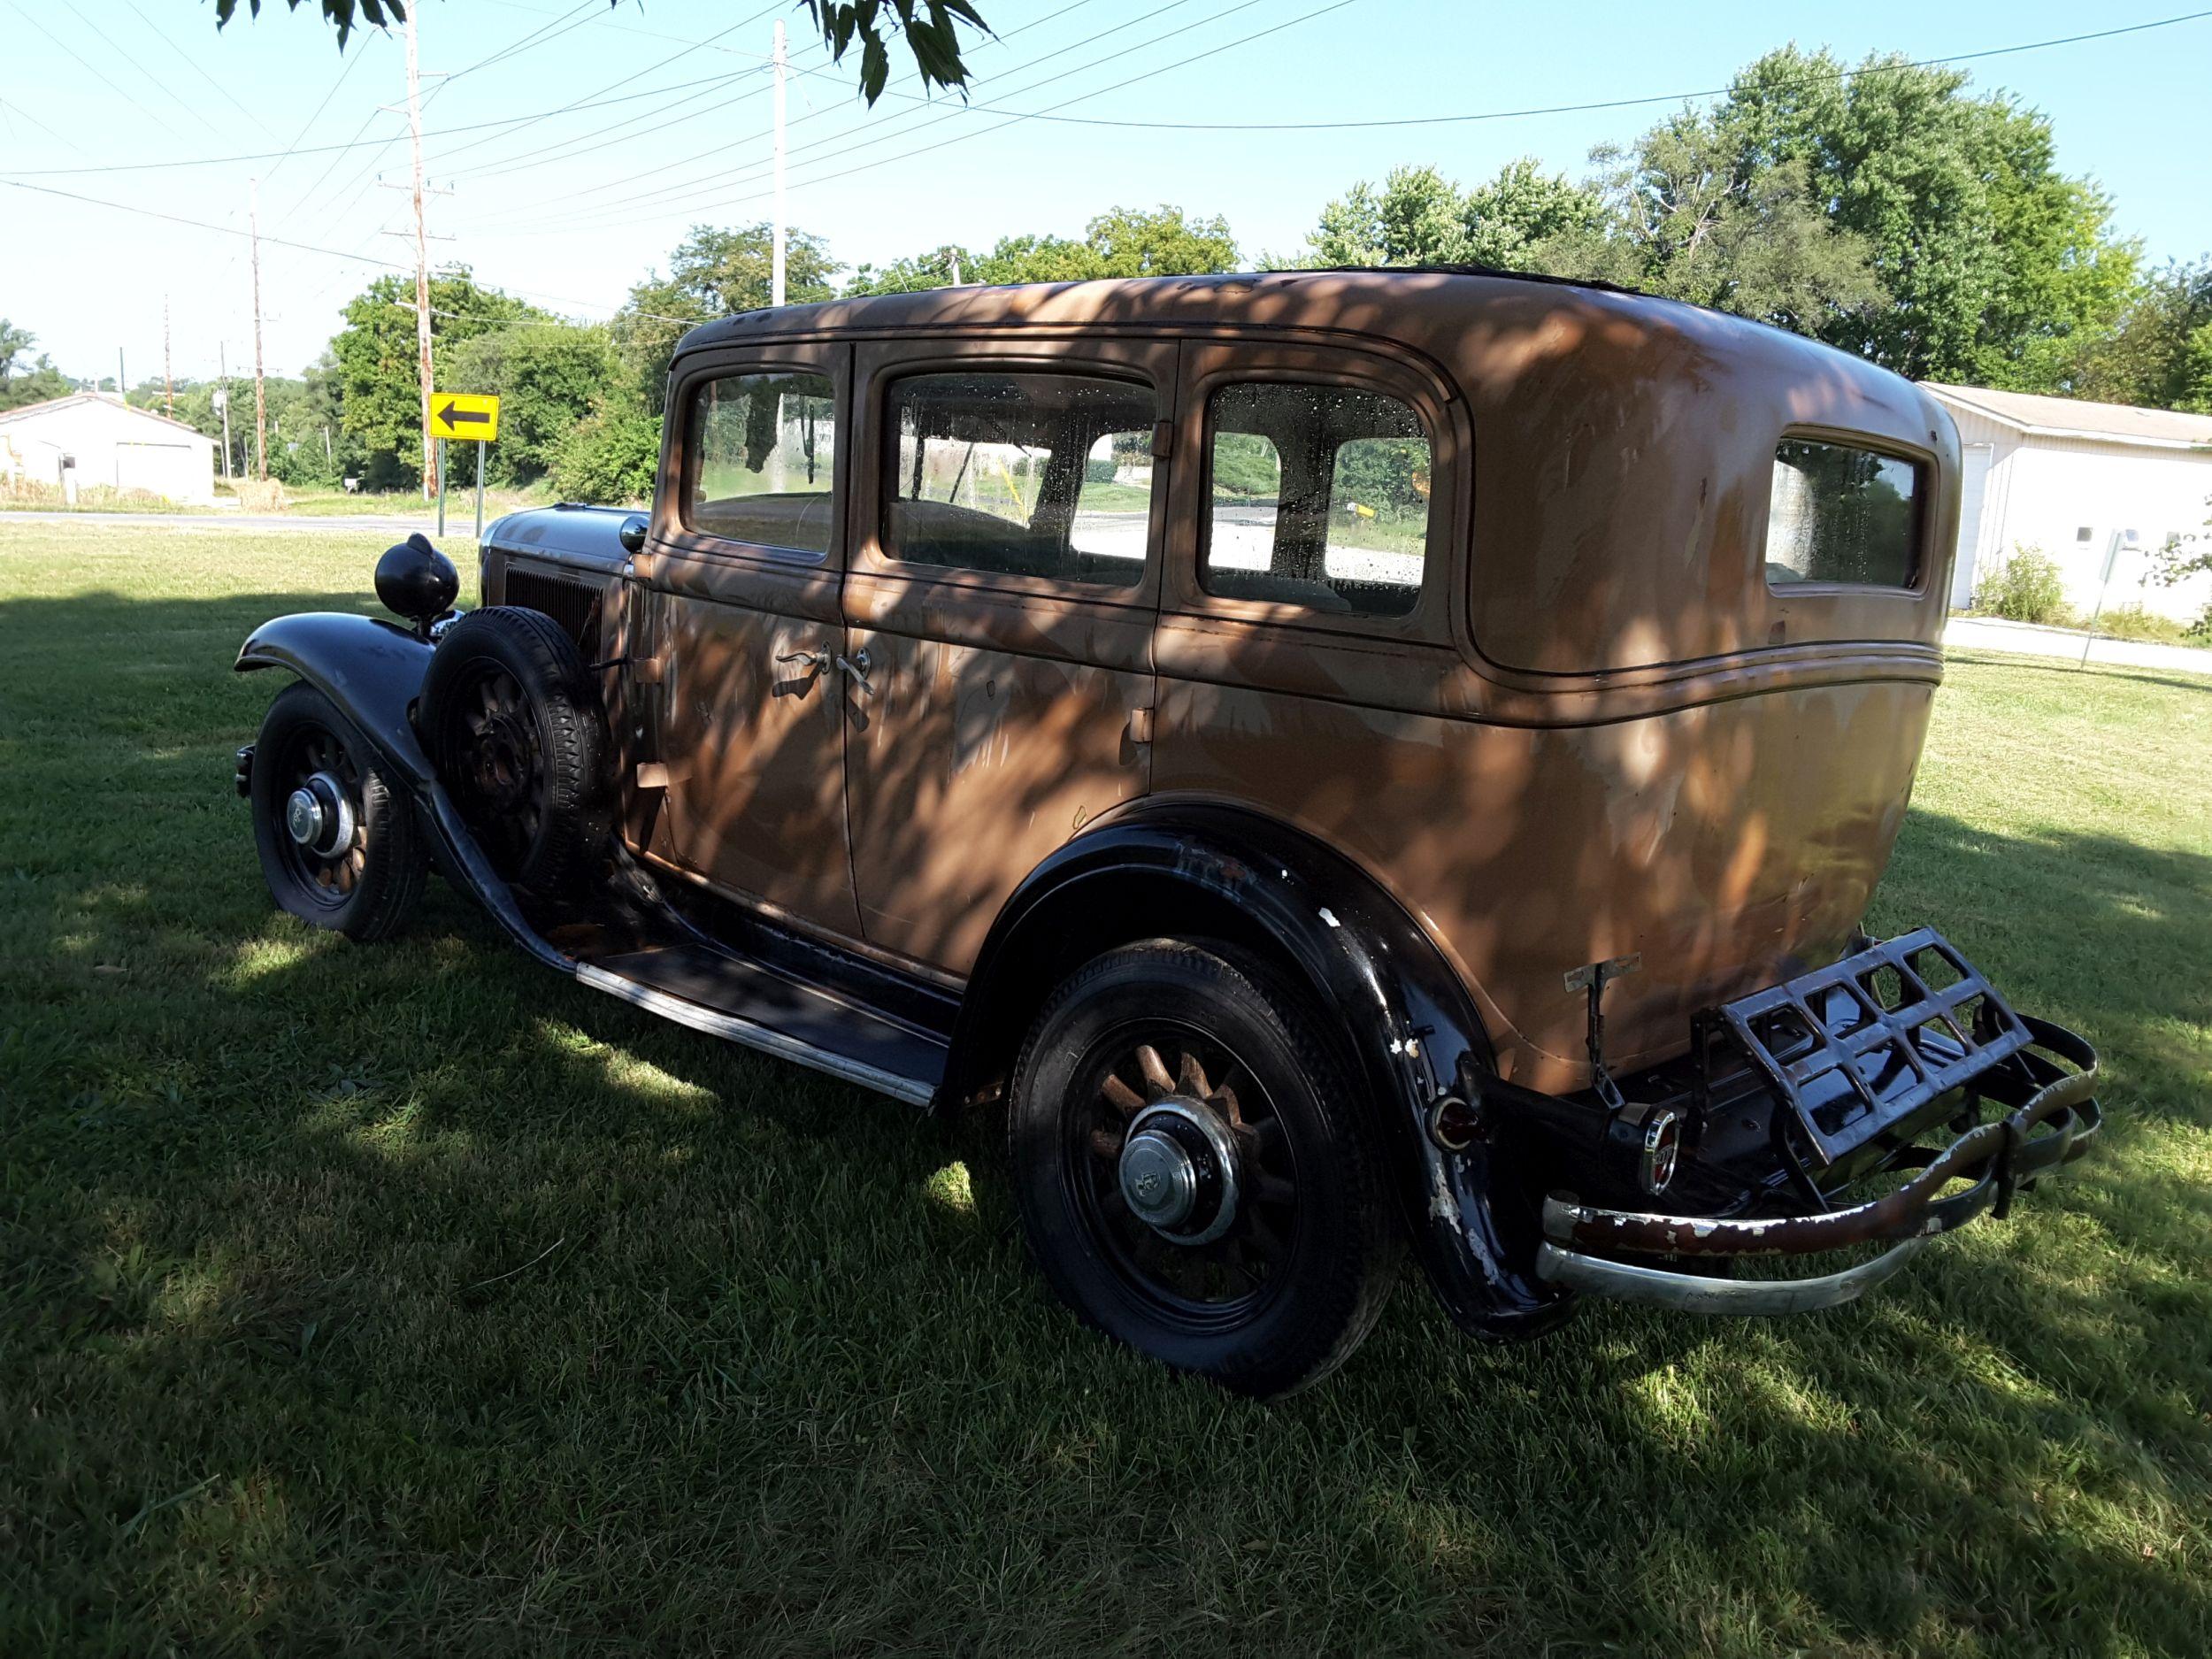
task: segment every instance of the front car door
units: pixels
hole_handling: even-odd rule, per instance
[[[849,662],[848,805],[861,927],[869,943],[953,976],[967,972],[1003,900],[1038,862],[1090,820],[1148,788],[1152,657],[1167,471],[1153,454],[1171,417],[1177,349],[1171,342],[1024,338],[888,342],[856,347],[854,394],[871,426],[856,466],[845,607]]]
[[[665,787],[646,846],[656,858],[773,911],[849,937],[858,933],[843,815],[843,718],[833,679],[843,633],[838,591],[844,561],[842,479],[849,466],[849,347],[795,342],[687,359],[672,390],[668,418],[674,424],[652,539],[634,563],[643,595],[655,672],[658,767],[641,777]]]

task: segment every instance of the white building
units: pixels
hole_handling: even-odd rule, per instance
[[[97,486],[148,492],[182,504],[212,505],[214,498],[215,441],[165,416],[127,405],[113,395],[85,392],[0,412],[0,479],[81,488]]]
[[[2106,609],[2137,603],[2179,619],[2193,620],[2212,600],[2212,577],[2200,576],[2170,588],[2153,580],[2151,552],[2174,535],[2212,537],[2212,417],[2032,395],[1930,383],[1924,388],[1948,409],[1959,428],[1963,464],[1960,539],[1951,596],[1954,608],[1969,606],[1978,574],[2020,547],[2036,547],[2059,562],[2071,603],[2085,615],[2101,601]],[[2137,546],[2120,551],[2105,582],[2116,533],[2133,531]]]

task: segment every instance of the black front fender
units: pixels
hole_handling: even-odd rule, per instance
[[[494,869],[441,785],[416,731],[412,710],[435,647],[407,629],[382,619],[348,613],[307,612],[277,618],[257,628],[242,645],[234,668],[239,673],[273,667],[287,670],[323,694],[396,781],[404,786],[448,878],[479,899],[508,934],[540,962],[573,974],[576,960],[548,943],[523,916],[506,881]]]
[[[951,1110],[1010,1071],[1013,1053],[1050,987],[1089,956],[1141,937],[1195,933],[1240,941],[1294,969],[1323,1007],[1334,1011],[1370,1102],[1414,1244],[1439,1297],[1463,1328],[1492,1338],[1536,1335],[1566,1317],[1573,1300],[1534,1276],[1540,1233],[1536,1198],[1495,1162],[1509,1156],[1479,1141],[1465,1151],[1448,1152],[1429,1135],[1429,1118],[1466,1061],[1486,1072],[1494,1057],[1478,1012],[1461,981],[1415,921],[1363,870],[1294,827],[1245,809],[1203,803],[1144,803],[1072,840],[1041,864],[1006,902],[979,957],[956,1030],[940,1108]]]

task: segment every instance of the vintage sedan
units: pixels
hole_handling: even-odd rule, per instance
[[[419,538],[385,556],[378,590],[407,626],[350,615],[288,615],[254,632],[236,666],[292,675],[237,767],[271,891],[295,915],[365,941],[400,926],[434,864],[547,966],[647,1010],[943,1114],[987,1110],[1003,1120],[1014,1195],[1044,1278],[1087,1322],[1170,1364],[1258,1394],[1302,1386],[1340,1363],[1374,1320],[1404,1245],[1458,1324],[1491,1339],[1547,1332],[1594,1294],[1716,1313],[1775,1313],[1842,1303],[2089,1147],[2100,1124],[2089,1045],[2009,1002],[1939,933],[1870,939],[1861,921],[1902,823],[1943,663],[1938,647],[1958,512],[1959,444],[1944,411],[1908,380],[1782,331],[1603,287],[1456,270],[1312,273],[947,290],[744,313],[694,329],[673,360],[658,488],[649,513],[565,506],[503,518],[483,538],[480,608],[455,618],[453,568]]]

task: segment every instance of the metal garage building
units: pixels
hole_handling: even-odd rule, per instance
[[[67,488],[72,469],[78,488],[97,486],[150,492],[180,503],[210,505],[214,501],[214,441],[180,422],[146,410],[128,406],[113,395],[85,392],[0,412],[0,477]]]
[[[2205,535],[2212,511],[2212,417],[1980,388],[1930,383],[1924,388],[1950,411],[1959,429],[1963,462],[1960,541],[1950,603],[1956,609],[1970,605],[1977,573],[2019,547],[2036,547],[2059,562],[2072,604],[2085,615],[2096,607],[2101,589],[2106,607],[2136,603],[2181,619],[2193,619],[2212,601],[2212,580],[2201,576],[2171,588],[2152,580],[2150,552],[2173,535]]]

